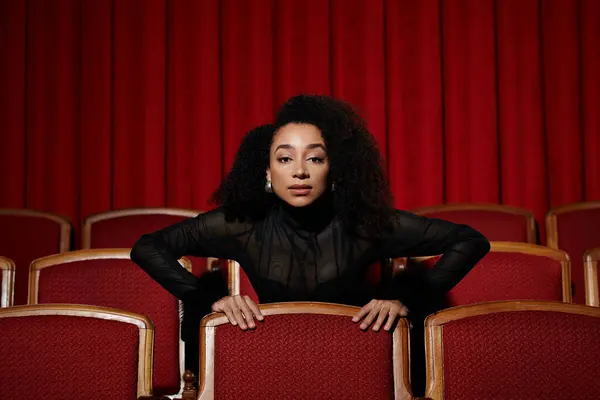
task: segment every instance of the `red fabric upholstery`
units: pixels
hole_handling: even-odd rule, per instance
[[[583,269],[583,256],[586,251],[596,247],[600,247],[600,231],[598,228],[600,225],[600,208],[592,209],[568,212],[557,215],[558,241],[558,245],[560,249],[566,251],[570,256],[572,263],[572,280],[574,284],[573,303],[585,304],[585,289]]]
[[[451,305],[462,305],[488,301],[513,300],[521,299],[557,301],[562,301],[562,268],[560,262],[547,257],[520,253],[502,252],[489,252],[476,266],[458,285],[449,292],[449,301]]]
[[[17,216],[0,214],[0,255],[10,258],[15,262],[16,269],[15,274],[15,286],[14,305],[27,304],[29,273],[29,264],[35,259],[60,252],[60,225],[56,222],[46,218],[25,216]]]
[[[243,332],[237,327],[228,324],[216,327],[215,350],[215,397],[222,400],[255,399],[293,399],[297,400],[332,399],[388,399],[393,397],[392,352],[392,335],[387,332],[361,332],[349,317],[325,315],[270,315],[253,331]]]
[[[1,343],[0,348],[0,399],[13,400],[31,398],[51,400],[76,399],[118,400],[136,399],[137,387],[139,334],[137,327],[131,324],[95,318],[67,316],[30,316],[0,318]]]
[[[492,251],[485,256],[462,281],[449,292],[447,296],[448,306],[456,306],[489,301],[514,300],[533,300],[562,301],[562,268],[559,262],[547,257],[526,254],[515,252],[496,252]],[[440,257],[424,260],[420,265],[415,265],[415,261],[410,260],[409,268],[419,267],[432,268]]]
[[[173,224],[177,223],[186,219],[186,217],[162,214],[144,214],[142,215],[133,215],[102,220],[95,222],[91,225],[91,235],[90,248],[131,248],[142,235],[154,232]],[[197,276],[207,269],[206,259],[194,257],[187,257],[192,261],[193,271]]]
[[[430,218],[437,218],[468,225],[482,233],[489,241],[503,241],[528,242],[527,233],[527,219],[521,215],[503,212],[482,210],[462,210],[460,211],[445,211],[423,214]]]
[[[462,319],[446,324],[443,329],[444,375],[445,400],[500,399],[600,399],[600,380],[593,378],[600,369],[600,342],[597,335],[600,330],[600,319],[586,316],[544,311],[522,311],[490,314]]]
[[[154,377],[153,383],[155,394],[173,394],[178,392],[180,387],[179,356],[179,324],[178,301],[154,281],[129,259],[106,259],[104,260],[91,260],[68,263],[45,268],[40,271],[38,298],[38,303],[67,303],[86,304],[117,308],[148,316],[155,324]]]

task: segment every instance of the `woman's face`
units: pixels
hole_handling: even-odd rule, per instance
[[[271,181],[273,192],[282,200],[295,207],[302,207],[311,204],[327,190],[327,178],[329,166],[325,144],[320,131],[316,126],[310,124],[290,123],[280,128],[274,136],[270,151],[270,162],[266,172],[267,180]]]

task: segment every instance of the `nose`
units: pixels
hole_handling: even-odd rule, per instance
[[[299,179],[305,179],[309,178],[309,173],[304,161],[300,159],[295,167],[293,177]]]

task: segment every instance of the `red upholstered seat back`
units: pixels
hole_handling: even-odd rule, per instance
[[[457,286],[450,291],[449,298],[451,305],[461,305],[487,301],[512,300],[523,299],[557,301],[563,301],[562,280],[562,268],[560,262],[547,257],[513,252],[489,252],[477,265]]]
[[[237,327],[226,324],[216,327],[214,359],[215,377],[215,398],[224,400],[251,399],[294,399],[298,400],[329,399],[386,399],[393,398],[394,385],[392,364],[392,334],[388,332],[361,332],[348,316],[324,315],[290,314],[286,315],[269,315],[254,331],[243,332]]]
[[[56,221],[41,216],[25,215],[13,215],[0,212],[0,255],[10,258],[14,261],[16,267],[14,305],[27,304],[29,264],[35,259],[68,250],[69,242],[69,237],[65,237],[64,249],[61,249],[61,225]]]
[[[600,247],[600,202],[598,208],[584,209],[556,214],[556,224],[558,240],[558,248],[567,252],[571,258],[572,264],[572,278],[574,285],[574,294],[573,299],[575,303],[585,304],[585,291],[583,267],[583,256],[586,251],[596,247]]]
[[[173,394],[178,392],[180,387],[179,352],[179,323],[178,300],[161,287],[129,259],[95,259],[70,262],[40,269],[38,296],[38,303],[67,303],[86,304],[117,308],[148,316],[155,323],[154,382],[154,394]]]
[[[53,400],[76,399],[89,399],[106,400],[125,399],[135,400],[137,392],[139,335],[138,328],[132,324],[96,318],[56,315],[43,315],[39,316],[15,317],[0,318],[0,398],[5,400],[31,398]]]
[[[512,213],[499,211],[472,209],[474,210],[464,210],[440,211],[421,213],[429,218],[436,218],[451,221],[456,223],[468,225],[482,233],[489,241],[507,241],[531,243],[535,243],[535,239],[530,240],[528,236],[528,219],[523,215]]]
[[[502,312],[465,318],[445,324],[443,328],[443,369],[444,399],[490,399],[494,398],[511,399],[600,399],[600,380],[593,378],[600,367],[600,342],[597,335],[600,330],[600,318],[588,316],[546,311],[520,311],[516,312]]]
[[[125,215],[120,215],[109,218],[95,219],[102,216],[102,213],[85,221],[89,227],[89,239],[84,241],[84,248],[131,248],[142,235],[152,233],[171,225],[182,221],[198,214],[190,211],[189,216],[154,213],[149,213]],[[194,274],[199,275],[207,269],[207,264],[206,259],[194,257],[187,257],[192,261]],[[85,242],[89,240],[89,245]]]
[[[550,257],[513,251],[499,251],[493,250],[497,243],[492,243],[492,249],[447,295],[448,306],[457,306],[483,302],[509,300],[530,300],[563,301],[563,267],[561,262]],[[434,257],[420,261],[421,265],[415,265],[415,261],[409,260],[409,268],[421,267],[432,268],[440,257]]]
[[[154,232],[161,229],[178,222],[185,220],[187,217],[177,215],[157,214],[137,214],[111,218],[96,221],[91,224],[90,248],[131,248],[142,235]]]

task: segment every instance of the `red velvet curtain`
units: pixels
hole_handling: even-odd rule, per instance
[[[0,207],[25,207],[65,214],[77,225],[85,215],[119,208],[149,206],[208,208],[207,199],[230,166],[240,139],[249,128],[272,119],[275,110],[288,96],[303,92],[330,94],[352,102],[366,118],[385,156],[397,207],[408,209],[447,202],[493,202],[533,209],[539,222],[548,207],[585,200],[600,200],[600,45],[600,1],[593,0],[304,0],[4,0],[0,2],[0,154]]]

